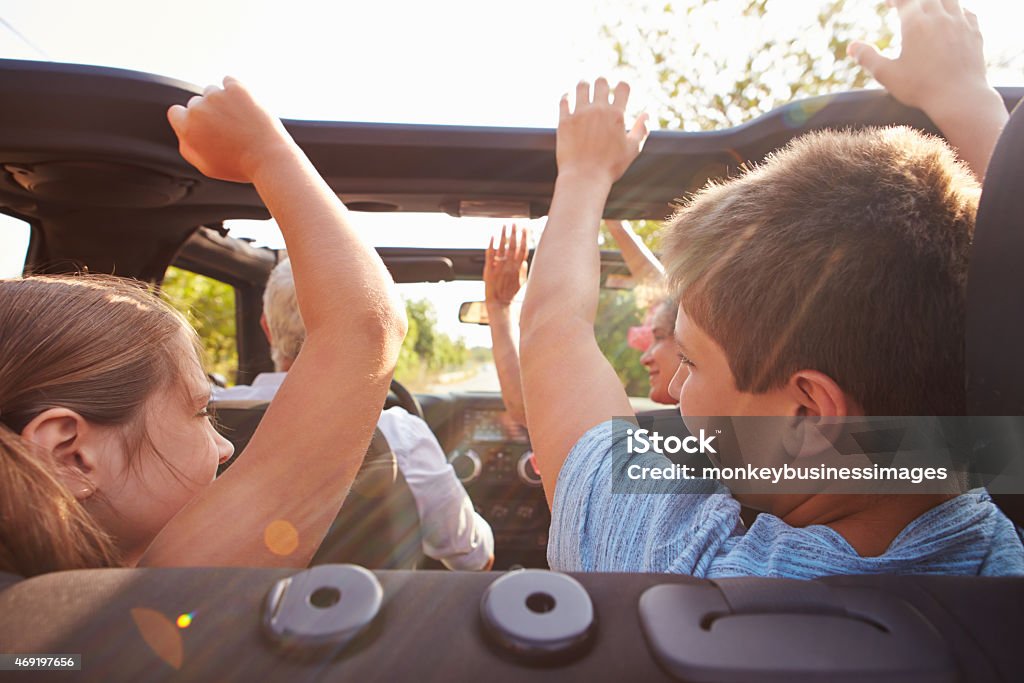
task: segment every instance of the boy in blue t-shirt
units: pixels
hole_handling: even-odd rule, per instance
[[[963,340],[967,262],[979,191],[974,176],[981,179],[1007,114],[1000,97],[986,82],[977,21],[953,0],[896,3],[903,28],[903,54],[888,61],[867,45],[853,44],[850,52],[903,102],[923,108],[958,149],[964,165],[943,142],[904,128],[806,134],[743,176],[707,187],[669,220],[662,245],[668,282],[680,303],[675,333],[682,368],[670,386],[683,415],[847,418],[860,415],[962,415],[965,409]],[[983,493],[899,495],[765,494],[738,500],[714,480],[679,481],[675,495],[612,493],[612,451],[623,446],[609,419],[633,413],[621,384],[593,338],[599,276],[596,232],[610,188],[636,157],[647,134],[644,116],[627,132],[623,123],[629,86],[578,85],[574,112],[562,98],[557,143],[558,176],[548,221],[534,261],[521,324],[522,379],[528,424],[552,514],[549,560],[555,570],[670,571],[705,576],[756,575],[806,578],[837,573],[926,573],[999,575],[1024,573],[1024,549],[1012,525]],[[740,501],[764,511],[748,529],[740,522]]]

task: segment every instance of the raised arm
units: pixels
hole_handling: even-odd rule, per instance
[[[858,41],[849,45],[848,52],[897,99],[906,105],[923,109],[979,179],[983,179],[994,148],[1008,117],[1002,98],[987,82],[982,38],[976,15],[961,8],[958,0],[890,0],[889,4],[898,8],[902,40],[901,55],[895,59],[886,58],[872,45]]]
[[[384,264],[350,227],[347,211],[279,122],[258,105],[244,87],[229,77],[222,88],[212,86],[185,107],[173,106],[168,113],[183,156],[207,176],[238,182],[252,182],[282,230],[292,263],[297,297],[307,334],[303,347],[259,428],[237,463],[167,525],[143,557],[142,564],[306,566],[341,505],[365,453],[382,407],[406,327],[404,308]]]
[[[640,117],[630,131],[625,130],[624,115],[629,89],[623,82],[615,88],[613,100],[609,102],[609,84],[603,79],[596,80],[592,101],[588,82],[577,85],[575,111],[570,112],[567,96],[562,98],[556,148],[558,172],[548,221],[535,255],[521,321],[522,382],[530,434],[548,502],[552,502],[558,475],[569,450],[588,429],[613,417],[633,414],[621,382],[597,345],[593,329],[599,295],[600,259],[597,237],[604,206],[612,185],[636,158],[647,135],[645,116]]]
[[[658,259],[647,247],[639,236],[632,229],[628,222],[619,220],[606,220],[605,224],[616,243],[631,274],[639,281],[656,286],[661,286],[664,276],[664,268]]]
[[[509,237],[504,225],[499,243],[496,247],[492,238],[487,249],[483,277],[485,285],[485,300],[492,342],[492,350],[505,407],[511,418],[523,426],[527,425],[523,399],[518,345],[519,329],[519,303],[515,299],[527,279],[528,232],[525,228],[521,231],[513,224]]]

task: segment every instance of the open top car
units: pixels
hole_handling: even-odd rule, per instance
[[[1024,580],[1014,579],[850,575],[807,582],[753,579],[714,581],[664,575],[577,575],[578,584],[564,584],[552,573],[474,574],[425,570],[427,562],[380,555],[368,559],[347,534],[353,521],[373,515],[400,541],[408,502],[371,503],[339,515],[336,550],[323,560],[368,565],[382,590],[376,598],[361,574],[272,569],[118,569],[63,572],[30,578],[0,575],[0,653],[80,653],[80,675],[92,680],[410,679],[783,680],[1016,680],[1024,669],[1014,645],[1024,623]],[[265,279],[282,254],[232,237],[224,221],[269,217],[253,187],[207,179],[181,158],[164,111],[201,91],[192,85],[147,74],[105,68],[0,60],[0,210],[32,225],[25,273],[109,272],[159,285],[171,265],[226,283],[235,293],[239,384],[272,367],[259,320]],[[286,121],[286,127],[345,205],[357,212],[438,212],[460,217],[538,218],[547,214],[556,173],[553,130]],[[938,133],[927,118],[878,91],[858,91],[793,103],[739,127],[707,133],[656,132],[609,197],[605,218],[661,220],[677,198],[764,156],[807,130],[903,124]],[[532,463],[528,431],[509,424],[498,391],[410,392],[398,376],[389,403],[423,415],[495,537],[495,569],[545,568],[549,512]],[[1021,293],[1010,246],[984,240],[985,272],[971,283],[971,334],[980,339],[1006,338],[976,359],[974,402],[989,414],[1014,414],[1021,404],[1021,361],[1010,343],[1020,337],[1019,315],[1008,321],[1003,303]],[[484,249],[380,248],[379,252],[397,283],[474,281],[482,277]],[[1000,193],[1024,154],[1020,115],[1009,126],[985,193]],[[228,437],[242,445],[260,419],[259,405],[225,405],[222,414]],[[618,253],[604,252],[601,267],[605,287],[626,287],[628,271]],[[992,230],[1021,216],[1012,203],[988,209]],[[1024,97],[1024,89],[1001,90],[1008,109]]]

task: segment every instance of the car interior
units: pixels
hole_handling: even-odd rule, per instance
[[[379,429],[345,504],[310,570],[250,568],[113,569],[68,571],[27,578],[0,573],[0,652],[82,653],[81,675],[90,680],[239,680],[402,679],[778,681],[1004,681],[1021,680],[1024,664],[1016,648],[1024,626],[1024,579],[908,576],[839,576],[810,581],[771,579],[708,580],[676,575],[562,574],[547,571],[546,549],[550,515],[533,461],[528,431],[510,423],[498,392],[413,393],[396,380],[387,401],[425,419],[495,538],[495,572],[449,572],[422,554],[414,502]],[[252,186],[207,179],[181,158],[164,111],[200,92],[196,86],[156,75],[81,65],[0,60],[0,211],[31,225],[25,273],[110,272],[159,285],[170,265],[212,278],[235,289],[239,384],[273,368],[260,322],[264,281],[283,253],[232,236],[224,221],[270,217]],[[353,212],[438,212],[460,217],[540,218],[548,211],[556,172],[554,130],[364,123],[286,120],[284,124],[329,184]],[[605,218],[661,220],[679,197],[766,155],[807,130],[901,124],[939,134],[928,118],[879,91],[856,91],[797,101],[735,128],[701,133],[657,131],[610,195]],[[981,203],[968,283],[968,388],[971,415],[1024,415],[1024,318],[1013,313],[1024,291],[1024,277],[1015,254],[1024,253],[1024,111],[1013,114],[992,160]],[[484,249],[390,247],[377,250],[397,283],[480,281]],[[222,431],[241,453],[268,404],[232,400],[216,406]],[[1020,495],[997,493],[995,500],[1018,526],[1024,524]],[[620,254],[602,252],[602,279],[628,274]],[[999,89],[1009,110],[1024,96],[1024,88]],[[67,674],[35,672],[47,680]]]

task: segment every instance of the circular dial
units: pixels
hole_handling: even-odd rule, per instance
[[[534,454],[532,450],[524,452],[517,464],[517,473],[520,480],[527,485],[536,487],[542,484],[540,473],[537,467]]]
[[[482,470],[482,463],[480,458],[476,451],[470,449],[462,453],[458,454],[450,461],[458,479],[463,483],[467,483],[477,478],[480,474]]]

